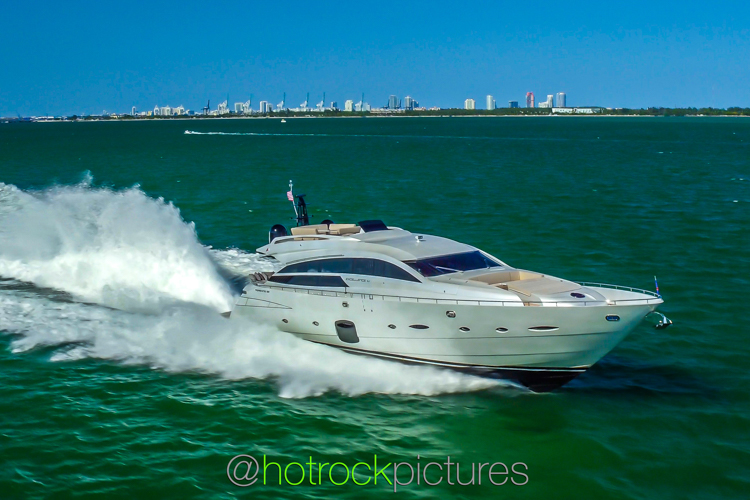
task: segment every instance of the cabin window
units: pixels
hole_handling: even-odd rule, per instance
[[[269,279],[269,281],[279,283],[294,285],[309,286],[332,287],[340,287],[342,288],[347,286],[340,276],[311,275],[298,275],[286,276],[272,275]]]
[[[403,269],[391,263],[377,259],[361,258],[335,258],[331,259],[322,259],[292,264],[282,269],[279,273],[319,273],[342,274],[356,274],[389,278],[415,282],[419,282],[419,280]]]
[[[497,267],[501,267],[501,264],[488,257],[479,251],[468,252],[421,259],[405,263],[426,277],[430,277],[457,272],[469,271]]]

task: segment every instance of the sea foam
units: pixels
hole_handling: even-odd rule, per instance
[[[121,190],[92,187],[90,180],[75,186],[61,186],[30,193],[0,183],[0,278],[0,330],[13,333],[12,349],[19,354],[39,346],[57,346],[50,361],[69,362],[88,357],[143,364],[171,372],[196,371],[229,379],[274,378],[282,397],[305,397],[335,390],[352,396],[365,393],[432,394],[482,389],[502,385],[497,382],[427,367],[407,366],[377,359],[356,357],[335,349],[305,342],[272,326],[235,318],[226,320],[218,313],[230,310],[235,299],[229,282],[219,267],[242,275],[271,266],[256,254],[237,249],[206,249],[197,239],[194,225],[183,220],[177,208],[167,201],[150,197],[137,187]]]

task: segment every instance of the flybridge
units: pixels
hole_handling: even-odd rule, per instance
[[[385,254],[402,261],[424,259],[422,258],[479,251],[474,247],[445,238],[429,235],[415,234],[397,227],[387,226],[382,220],[376,219],[365,220],[354,223],[336,223],[327,219],[318,224],[311,224],[304,195],[294,195],[293,184],[290,180],[287,198],[292,204],[295,216],[296,226],[288,229],[283,224],[276,224],[269,230],[269,243],[257,251],[267,255],[276,255],[293,252],[316,251],[321,253],[335,251],[352,251]],[[354,242],[360,243],[355,247],[350,246]]]

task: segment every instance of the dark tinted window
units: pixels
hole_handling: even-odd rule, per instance
[[[305,275],[283,276],[274,275],[269,278],[270,281],[280,283],[305,286],[336,287],[345,287],[347,286],[341,278],[337,276],[329,276],[310,274]]]
[[[358,258],[337,258],[335,259],[324,259],[299,263],[287,266],[280,271],[282,273],[320,273],[343,274],[357,274],[390,278],[416,282],[420,281],[404,270],[393,264],[378,259]]]
[[[368,220],[364,221],[357,222],[364,232],[368,232],[381,231],[388,230],[388,228],[383,221],[379,220]]]
[[[478,251],[456,254],[417,260],[413,262],[405,262],[411,267],[416,270],[424,276],[429,277],[456,272],[490,268],[493,267],[500,267],[501,265]]]

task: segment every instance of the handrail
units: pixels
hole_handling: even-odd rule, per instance
[[[647,290],[637,288],[611,284],[598,283],[594,282],[576,281],[572,281],[582,286],[589,286],[614,289],[628,291],[636,292],[650,295],[658,298],[662,298],[660,294]]]
[[[532,301],[514,301],[478,299],[434,298],[392,295],[332,290],[323,288],[313,290],[300,285],[299,287],[266,281],[262,283],[255,283],[256,286],[261,286],[299,293],[305,293],[313,295],[321,295],[334,294],[338,297],[353,298],[357,296],[373,298],[378,297],[384,300],[389,299],[401,302],[410,302],[434,304],[476,305],[495,306],[512,306],[516,307],[523,306],[559,307],[601,306],[618,305],[632,302],[645,301],[648,305],[652,299],[620,299],[609,301],[588,300],[584,301],[577,300],[549,301],[540,302]],[[651,295],[655,298],[662,299],[654,293],[643,290],[647,294]],[[641,291],[640,289],[621,287],[633,291]],[[618,285],[610,285],[614,287]]]

